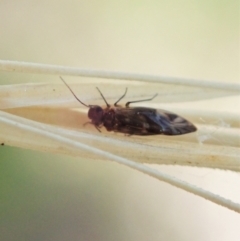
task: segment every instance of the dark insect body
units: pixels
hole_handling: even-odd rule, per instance
[[[82,102],[78,98],[64,80],[60,77],[61,79],[77,100],[83,105],[89,108],[88,116],[91,121],[90,123],[94,125],[99,132],[102,125],[109,131],[119,132],[131,135],[155,135],[159,134],[170,135],[178,135],[190,133],[196,131],[197,129],[192,123],[180,116],[171,112],[163,110],[151,108],[141,107],[129,107],[130,104],[138,102],[149,101],[155,98],[157,94],[152,97],[153,98],[143,100],[127,102],[124,108],[118,105],[119,101],[124,98],[127,92],[127,88],[124,94],[114,103],[114,107],[111,107],[107,102],[100,90],[97,87],[97,89],[108,107],[104,108],[97,105],[87,105]]]

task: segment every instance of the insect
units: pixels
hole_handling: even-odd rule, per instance
[[[131,135],[155,135],[159,134],[170,135],[178,135],[190,133],[196,131],[197,129],[192,123],[180,116],[174,113],[164,110],[151,108],[141,107],[128,107],[132,103],[142,102],[145,101],[149,101],[155,98],[157,94],[151,98],[142,100],[126,102],[125,107],[118,105],[119,101],[123,99],[127,92],[127,88],[122,96],[114,103],[114,107],[110,106],[101,92],[97,87],[97,89],[106,104],[106,108],[103,108],[97,105],[88,105],[82,102],[75,94],[65,81],[60,77],[63,82],[71,92],[78,102],[85,106],[89,108],[88,116],[91,121],[90,123],[94,125],[99,132],[100,128],[104,126],[107,131],[111,131],[123,133]]]

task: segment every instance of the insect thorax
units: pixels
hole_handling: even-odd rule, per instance
[[[115,124],[115,120],[116,116],[115,108],[106,108],[104,111],[103,117],[102,122],[103,120],[103,124],[108,131],[114,130],[113,129]]]

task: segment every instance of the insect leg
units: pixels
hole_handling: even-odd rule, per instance
[[[100,128],[98,126],[94,125],[96,129],[100,132],[101,132]]]
[[[128,106],[132,103],[142,102],[146,101],[150,101],[154,99],[158,94],[156,94],[151,98],[142,100],[134,101],[127,102],[125,106],[128,107],[130,107]]]
[[[111,106],[107,103],[107,102],[105,98],[97,86],[96,88],[105,102],[108,108],[109,107]]]
[[[95,128],[100,132],[101,132],[100,128],[92,123],[93,122],[87,121],[89,122],[86,122],[82,125],[85,126],[88,124],[90,124],[94,125]]]
[[[117,103],[124,98],[126,94],[128,89],[126,88],[125,92],[114,104],[114,106],[117,106]]]

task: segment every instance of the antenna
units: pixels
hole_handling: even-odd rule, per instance
[[[90,106],[85,104],[79,99],[68,85],[61,76],[59,76],[60,78],[70,91],[76,99],[76,100],[82,104],[83,105],[89,108],[90,108]]]

